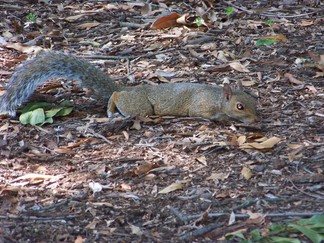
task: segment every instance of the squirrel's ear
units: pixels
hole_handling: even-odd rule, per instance
[[[238,90],[243,90],[243,86],[241,81],[239,80],[238,79],[237,84]]]
[[[232,95],[232,90],[228,83],[225,83],[223,87],[223,98],[228,101],[231,99]]]

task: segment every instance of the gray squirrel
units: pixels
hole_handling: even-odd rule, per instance
[[[9,81],[5,94],[0,97],[0,114],[7,114],[11,116],[15,116],[17,107],[23,103],[37,88],[41,84],[49,80],[60,78],[78,81],[82,87],[93,89],[99,98],[109,100],[107,110],[109,115],[119,112],[122,116],[139,116],[160,115],[187,116],[207,118],[213,120],[224,120],[229,118],[233,118],[244,123],[251,123],[259,120],[256,110],[256,99],[243,90],[232,90],[227,83],[222,87],[204,84],[184,83],[178,83],[154,85],[141,85],[129,87],[118,84],[102,71],[88,62],[72,55],[59,52],[49,51],[38,55],[34,58],[25,62],[17,68]]]

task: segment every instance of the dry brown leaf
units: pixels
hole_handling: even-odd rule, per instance
[[[154,30],[162,29],[175,26],[177,25],[177,21],[176,20],[181,16],[177,13],[171,13],[171,14],[161,17],[155,20],[152,24],[150,28]]]
[[[253,173],[252,172],[249,168],[245,167],[243,167],[243,170],[242,168],[241,173],[246,180],[248,180],[252,177]]]
[[[253,213],[250,211],[245,212],[251,217],[244,222],[247,224],[256,224],[258,225],[263,224],[265,219],[267,215],[266,214],[258,213]]]
[[[318,93],[317,89],[312,85],[306,85],[305,88],[306,88],[312,93],[315,95]]]
[[[7,130],[9,127],[9,123],[7,122],[0,127],[0,131],[7,131]]]
[[[229,66],[233,69],[240,72],[250,72],[245,66],[238,62],[233,62],[229,63]]]
[[[324,77],[324,72],[316,72],[315,76],[311,77],[313,78]]]
[[[58,178],[57,176],[41,174],[31,173],[29,174],[27,174],[23,176],[21,176],[17,178],[12,181],[13,182],[20,180],[26,180],[24,179],[33,180],[47,180],[55,178],[59,179]]]
[[[304,20],[303,19],[299,25],[303,27],[305,27],[310,26],[314,24],[314,21]]]
[[[208,178],[207,176],[206,180],[220,180],[222,181],[228,178],[230,174],[231,173],[224,174],[226,173],[212,173]]]
[[[288,40],[286,36],[282,34],[276,34],[278,35],[274,35],[266,36],[258,37],[258,39],[272,39],[278,41],[286,41]]]
[[[255,142],[249,143],[245,143],[241,145],[240,146],[241,149],[249,149],[253,148],[261,150],[264,149],[269,149],[275,147],[273,146],[280,142],[280,138],[274,137],[272,137],[266,140],[261,142],[262,143]]]
[[[141,175],[145,174],[152,170],[153,169],[158,168],[159,166],[158,164],[154,163],[145,163],[147,164],[143,164],[138,167],[134,172],[134,174],[138,176]]]
[[[56,148],[52,151],[59,154],[73,154],[77,153],[77,152],[69,148]]]
[[[129,128],[131,129],[140,130],[141,128],[141,121],[139,119],[135,119],[133,122],[133,125]]]
[[[21,187],[17,186],[5,186],[5,187],[1,189],[0,194],[1,195],[3,195],[7,193],[8,192],[12,193],[13,192],[19,192],[21,189]]]
[[[20,43],[8,43],[3,45],[5,46],[5,47],[14,49],[23,53],[28,53],[26,54],[35,53],[39,53],[39,52],[44,49],[38,46],[30,46]]]
[[[240,145],[244,144],[246,141],[246,136],[242,135],[244,136],[240,136],[237,140],[237,144]]]
[[[294,84],[300,85],[304,84],[304,82],[297,79],[293,77],[293,75],[289,73],[285,73],[284,76],[284,77],[288,79],[288,81]]]
[[[85,14],[81,14],[65,17],[67,18],[63,19],[69,22],[73,22],[77,20],[82,17],[92,15],[94,15],[94,13],[90,14],[91,13],[87,13]]]
[[[85,226],[85,229],[92,229],[92,230],[96,228],[96,225],[100,222],[97,220],[93,220],[93,221],[89,223],[89,224]]]
[[[184,180],[174,183],[171,184],[158,192],[160,194],[164,194],[177,190],[182,189],[186,183],[190,181],[189,178],[188,180]]]
[[[197,157],[196,160],[202,164],[206,166],[207,166],[207,160],[205,156],[200,156],[202,157]]]
[[[96,22],[87,22],[89,23],[84,23],[77,26],[77,28],[84,29],[89,29],[97,26],[101,24],[102,23]]]
[[[84,243],[86,239],[79,235],[78,235],[74,242],[75,243]]]
[[[129,139],[129,133],[126,131],[122,131],[122,133],[124,136],[126,141],[130,140]]]
[[[70,149],[78,147],[81,145],[85,144],[89,144],[95,139],[91,138],[85,138],[87,139],[83,139],[76,143],[72,143],[67,146],[63,146],[59,149]]]
[[[257,82],[255,80],[251,80],[249,81],[241,81],[243,87],[250,87],[256,84]]]

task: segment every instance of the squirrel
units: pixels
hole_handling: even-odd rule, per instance
[[[152,85],[124,86],[115,82],[107,75],[102,71],[88,62],[70,54],[66,54],[61,52],[50,51],[39,54],[34,58],[25,62],[16,69],[8,83],[6,93],[0,97],[0,114],[7,114],[11,116],[15,116],[17,107],[23,103],[37,88],[37,86],[51,79],[62,78],[78,81],[83,87],[91,89],[95,91],[99,98],[109,99],[108,103],[107,112],[110,117],[118,113],[125,117],[138,115],[142,116],[159,115],[186,116],[207,118],[211,120],[227,120],[231,118],[246,123],[251,123],[259,120],[256,110],[256,102],[255,97],[243,90],[232,90],[227,83],[222,87],[207,84],[179,83]]]

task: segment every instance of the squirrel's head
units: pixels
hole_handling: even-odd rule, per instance
[[[223,91],[224,107],[224,111],[226,115],[230,117],[240,121],[244,123],[251,123],[256,122],[260,120],[257,114],[256,107],[256,98],[254,97],[250,94],[244,91],[239,89],[239,90],[232,91],[232,90],[228,84],[224,84]]]

